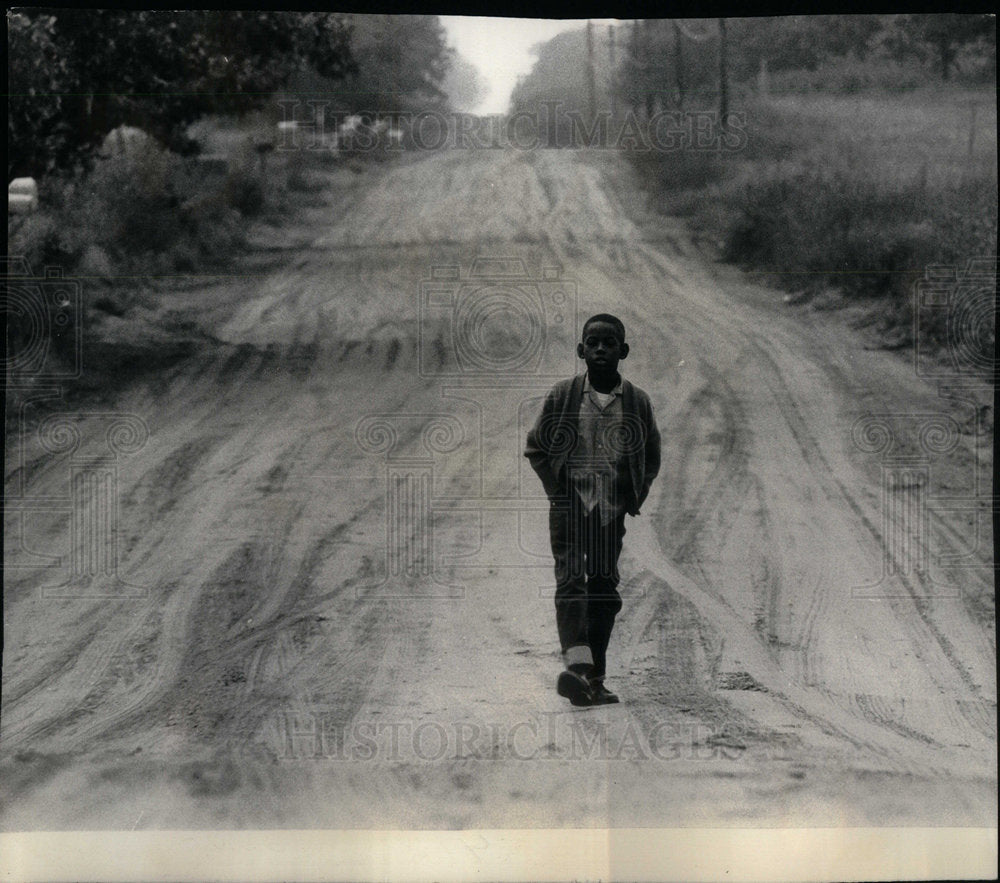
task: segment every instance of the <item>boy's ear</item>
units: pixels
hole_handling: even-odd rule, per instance
[[[583,359],[585,356],[584,347],[582,341],[577,344],[576,351],[579,359]]]
[[[629,346],[627,342],[622,342],[620,349],[620,359],[623,360],[628,357],[629,350]]]

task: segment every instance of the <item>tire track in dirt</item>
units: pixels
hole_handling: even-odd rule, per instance
[[[622,201],[588,162],[552,151],[532,157],[441,154],[416,170],[394,169],[354,200],[350,218],[331,204],[327,230],[260,280],[234,284],[209,307],[219,341],[215,350],[161,387],[133,394],[131,410],[156,414],[164,432],[132,491],[137,525],[164,525],[163,536],[136,544],[132,558],[162,566],[156,609],[133,610],[136,630],[112,654],[90,706],[72,697],[43,744],[117,757],[137,740],[163,753],[162,773],[194,815],[252,828],[272,806],[271,825],[308,825],[311,799],[351,808],[350,824],[476,825],[484,819],[541,818],[579,825],[572,798],[611,799],[617,774],[670,787],[670,772],[589,762],[551,778],[545,768],[507,762],[494,742],[488,768],[468,760],[418,767],[401,763],[336,769],[279,764],[286,714],[322,713],[332,729],[380,719],[466,723],[485,711],[492,723],[521,721],[543,691],[552,702],[550,625],[518,618],[533,640],[519,642],[502,577],[471,575],[469,596],[491,612],[455,604],[414,606],[368,592],[380,540],[381,472],[358,448],[343,414],[358,410],[398,414],[447,410],[440,397],[450,326],[426,329],[399,299],[417,295],[430,267],[446,263],[468,267],[476,254],[530,255],[529,264],[561,262],[580,278],[581,302],[619,304],[654,342],[678,343],[687,361],[676,402],[665,389],[653,405],[679,428],[678,487],[648,503],[625,545],[636,572],[616,639],[642,675],[628,707],[567,712],[589,741],[611,729],[683,719],[731,729],[753,749],[721,813],[731,818],[761,793],[804,799],[781,786],[786,771],[766,766],[769,745],[790,746],[799,765],[844,782],[844,802],[867,794],[868,806],[886,804],[855,780],[865,771],[904,773],[906,782],[958,774],[985,782],[981,746],[959,732],[962,719],[986,733],[996,716],[967,690],[951,705],[928,699],[926,706],[978,752],[970,763],[918,730],[919,714],[830,658],[842,636],[831,614],[862,623],[857,614],[831,601],[829,587],[796,584],[794,576],[811,530],[865,545],[851,561],[869,562],[872,541],[830,477],[836,463],[815,407],[804,406],[796,371],[825,368],[749,313],[736,315],[716,272],[677,235],[660,255],[625,217]],[[60,664],[73,646],[115,644],[124,614],[53,653]],[[461,449],[434,473],[437,487],[476,469],[475,454]],[[924,627],[903,598],[892,608],[908,641],[919,643]],[[418,374],[418,358],[438,336],[442,376]],[[394,457],[417,449],[419,429],[401,428]],[[713,552],[742,544],[759,547],[751,562]],[[79,807],[94,797],[67,778],[66,799]],[[724,770],[680,773],[711,788]],[[154,491],[158,480],[174,484],[177,500]],[[510,475],[489,475],[490,489],[507,488]],[[434,512],[459,521],[458,504]],[[170,542],[185,552],[176,561],[166,554]],[[705,813],[704,796],[686,804]],[[862,513],[873,507],[855,492]],[[327,509],[350,497],[344,512]],[[204,463],[186,470],[187,455]]]
[[[271,536],[263,540],[243,542],[217,565],[209,579],[186,599],[186,614],[174,629],[164,622],[157,664],[145,672],[143,687],[133,690],[127,701],[114,703],[114,712],[91,723],[78,734],[78,743],[85,746],[115,731],[125,733],[147,729],[151,721],[166,718],[172,708],[183,707],[195,730],[205,725],[202,712],[213,728],[244,711],[225,708],[219,688],[245,681],[245,654],[287,623],[288,614],[266,620],[251,634],[244,634],[249,614],[267,593],[270,586],[269,576],[274,573],[276,552]],[[324,548],[332,539],[328,537],[319,540],[314,550]],[[339,536],[343,528],[339,524],[332,535]]]
[[[85,717],[89,717],[121,687],[122,677],[112,671],[115,661],[123,658],[153,617],[157,616],[176,586],[160,584],[150,590],[150,600],[136,608],[134,602],[109,612],[105,601],[102,611],[92,610],[90,615],[102,615],[100,623],[65,658],[66,664],[58,667],[64,672],[79,668],[82,660],[89,659],[86,676],[62,687],[60,694],[75,697],[54,716],[38,722],[28,730],[5,727],[5,743],[15,746],[27,739],[37,739],[75,724]],[[220,446],[223,436],[197,437],[175,449],[162,460],[141,473],[137,481],[125,495],[123,502],[128,515],[127,524],[138,529],[138,537],[150,533],[153,524],[161,524],[178,499],[186,499],[192,487],[192,478]],[[131,683],[125,692],[130,695],[130,705],[139,703],[146,692],[140,684]],[[167,535],[161,530],[163,536],[149,547],[141,560],[148,560]],[[155,666],[144,679],[155,681],[163,672]],[[84,732],[102,725],[95,719],[84,727]],[[54,689],[51,673],[46,682],[48,690]],[[138,673],[131,672],[130,682],[140,680]],[[5,702],[7,715],[17,708]],[[29,700],[40,694],[35,693],[21,699]],[[128,567],[127,556],[120,566]],[[149,489],[147,494],[139,493],[142,488]]]
[[[775,677],[769,679],[770,693],[800,720],[808,720],[821,731],[853,747],[882,758],[894,768],[912,773],[914,767],[897,753],[891,754],[875,741],[851,733],[853,726],[839,726],[776,693],[774,684],[785,679],[777,676],[776,661],[769,648],[754,633],[742,635],[753,628],[743,621],[725,598],[699,573],[697,592],[683,591],[683,595],[691,600],[706,594],[726,615],[708,618],[730,644],[735,633],[740,635],[738,654],[744,665],[762,651],[768,662],[761,661],[761,668],[773,670]],[[658,282],[664,278],[672,281],[671,294],[684,302],[682,306],[671,300],[668,323],[672,329],[684,329],[690,340],[709,340],[735,354],[748,350],[748,343],[741,330],[728,323],[705,318],[702,306],[685,295],[682,290],[686,280],[660,255],[648,246],[639,246],[637,250],[648,265],[656,271],[652,275]],[[736,438],[742,444],[748,430],[742,428],[741,434],[735,435],[729,452],[731,459],[721,458],[709,478],[710,486],[701,496],[708,501],[707,510],[698,514],[684,513],[690,529],[681,531],[690,548],[705,525],[724,507],[728,497],[742,498],[752,484],[738,464],[741,453],[736,446]],[[625,653],[629,669],[634,664],[650,628],[662,615],[654,592],[646,591],[638,604],[628,606],[621,621],[630,635]],[[698,357],[698,373],[711,375],[706,386],[717,395],[721,373]],[[735,415],[739,413],[739,400],[728,383],[726,403],[731,426],[736,423]],[[662,556],[664,542],[673,548],[672,540],[657,530],[656,543]],[[687,422],[670,413],[670,426]],[[655,508],[670,512],[670,503],[661,503]],[[652,321],[639,311],[640,322],[645,325]],[[675,579],[665,580],[667,586],[675,591]],[[830,708],[835,716],[843,717],[842,710]],[[672,564],[666,571],[676,573]],[[731,652],[725,655],[731,660],[735,657]],[[663,579],[657,567],[658,579]]]
[[[706,365],[702,364],[698,370],[707,377],[707,383],[690,398],[672,421],[681,426],[680,455],[676,464],[680,473],[685,475],[692,469],[694,457],[702,458],[714,454],[716,461],[711,473],[668,524],[665,534],[669,539],[669,551],[678,563],[685,563],[695,548],[699,534],[716,512],[724,511],[738,499],[746,484],[744,477],[747,465],[748,455],[744,439],[746,431],[740,407],[730,387]],[[706,434],[699,431],[700,425],[706,422],[706,412],[708,422],[716,428]]]
[[[106,650],[92,667],[87,683],[96,686],[81,696],[82,691],[72,691],[79,698],[55,717],[24,732],[5,727],[5,741],[9,746],[25,738],[38,737],[76,723],[82,714],[90,714],[104,702],[111,706],[109,690],[120,693],[123,681],[120,671],[113,671],[113,664],[135,640],[137,632],[148,622],[150,609],[147,605],[139,612],[131,610],[136,626],[122,633],[117,622],[105,623],[110,634],[118,630],[114,641],[108,641],[98,632],[88,634],[69,658],[71,667],[78,667],[81,649],[101,646]],[[201,467],[201,462],[217,449],[221,436],[193,440],[177,449],[162,462],[146,471],[139,480],[139,484],[152,482],[155,492],[141,500],[143,518],[133,518],[131,523],[157,523],[157,514],[164,514],[163,500],[186,499],[192,477]],[[111,717],[88,722],[73,744],[94,738],[116,727],[131,715],[141,715],[142,710],[155,699],[155,687],[170,679],[162,657],[170,654],[171,630],[169,622],[160,638],[159,663],[151,668],[146,664],[141,683],[129,683],[128,702],[117,704],[117,713]],[[154,593],[153,607],[163,603],[172,591],[157,589]],[[278,475],[273,469],[265,479],[265,490],[271,490]],[[137,486],[130,491],[129,502],[136,502]],[[300,444],[292,446],[288,453],[293,459]],[[234,554],[245,556],[249,547],[245,545]],[[50,690],[52,673],[50,668],[45,676]],[[237,568],[251,566],[250,562],[242,561],[236,564]],[[182,639],[184,634],[172,635],[175,644]],[[286,522],[288,527],[295,523],[295,515]]]
[[[156,612],[154,604],[143,606],[137,614],[133,612],[131,625],[107,617],[66,655],[49,680],[38,683],[15,700],[5,701],[3,736],[5,753],[14,750],[24,744],[37,744],[38,740],[56,734],[93,713],[98,701],[95,693],[116,657],[131,644],[149,617]],[[46,716],[47,692],[56,691],[76,697],[72,703],[60,705],[58,709]],[[31,722],[39,714],[42,719]]]
[[[823,477],[823,465],[829,472],[829,465],[817,457],[818,448],[814,451],[803,438],[802,423],[790,426],[809,471],[818,477]],[[828,592],[816,587],[821,590],[812,592],[806,630],[807,646],[811,628],[821,619],[821,614],[828,599]],[[691,308],[685,311],[683,320],[695,324],[700,324],[700,313],[697,305],[689,298],[685,298]],[[752,343],[759,347],[759,340],[755,341],[744,332],[740,330],[738,337],[733,341],[734,351],[738,351]],[[819,725],[815,714],[807,713],[801,704],[785,702],[788,708],[798,715],[811,718]],[[701,333],[719,336],[719,323],[710,320],[702,326]],[[888,757],[885,749],[870,740],[864,740],[865,746],[877,756]],[[841,727],[835,727],[824,721],[822,728],[840,738],[847,737],[847,732]],[[805,674],[807,684],[812,678],[808,670],[810,658],[809,652],[802,652],[801,655],[805,661]],[[662,266],[662,260],[653,257],[650,264],[658,268]],[[705,589],[705,582],[698,579],[699,589],[714,594],[712,589]],[[647,619],[656,615],[647,609],[644,613]],[[894,761],[898,763],[902,755],[895,751]],[[912,767],[910,763],[904,761],[903,766]],[[794,642],[802,646],[802,642]],[[828,498],[830,494],[829,488],[827,494]]]
[[[271,593],[267,600],[268,610],[255,609],[255,627],[253,637],[245,640],[236,640],[226,644],[225,657],[239,660],[245,652],[250,654],[250,677],[240,681],[243,697],[251,696],[261,685],[258,680],[269,666],[271,658],[290,659],[284,630],[292,629],[309,618],[305,610],[324,610],[329,601],[338,599],[343,593],[344,587],[352,585],[352,579],[348,579],[338,588],[309,599],[305,605],[299,603],[301,593],[297,589],[308,585],[317,563],[316,555],[326,554],[324,544],[319,544],[306,556],[302,571],[292,582],[287,593]],[[397,444],[397,450],[402,451],[417,441],[422,428],[418,427],[411,433],[402,435]],[[342,453],[341,442],[336,442],[319,457],[321,461],[335,459]],[[353,523],[382,500],[377,498],[370,506],[358,509],[348,523]],[[403,392],[398,410],[403,411],[410,394]],[[339,530],[326,539],[337,543],[340,534]],[[350,614],[352,618],[358,615],[362,605],[358,605]],[[365,356],[372,356],[371,336]],[[352,658],[364,659],[364,655],[355,653]],[[364,690],[359,690],[357,696],[364,696]],[[352,661],[341,664],[349,668]],[[318,618],[329,621],[330,616]],[[287,461],[290,457],[284,456],[282,462]],[[406,359],[412,361],[413,353]]]
[[[840,497],[857,516],[860,522],[875,541],[882,556],[892,554],[881,531],[866,514],[854,496],[837,476],[803,420],[776,364],[766,351],[759,338],[754,336],[753,343],[769,371],[769,387],[806,461],[831,498]],[[905,563],[896,560],[896,570],[900,582],[912,598],[914,610],[920,618],[958,677],[973,694],[978,693],[976,685],[956,653],[955,648],[932,619],[926,599],[931,588],[917,575],[925,590],[923,596],[917,592],[912,581],[905,576]],[[807,648],[812,645],[815,628],[827,600],[826,597],[808,619],[801,638],[802,647]]]
[[[359,506],[350,518],[340,522],[313,543],[300,562],[299,569],[282,590],[277,580],[279,564],[292,531],[303,519],[305,500],[296,498],[298,490],[294,488],[288,501],[276,509],[270,504],[269,515],[259,539],[239,545],[187,601],[187,612],[178,610],[171,621],[185,623],[171,635],[166,628],[162,639],[163,653],[173,657],[169,672],[162,667],[150,674],[149,683],[158,687],[136,697],[114,718],[88,730],[87,737],[94,740],[110,728],[122,726],[126,719],[140,726],[148,709],[156,705],[184,672],[205,662],[191,658],[191,651],[210,647],[218,656],[218,665],[245,668],[243,655],[255,645],[266,644],[271,635],[304,615],[297,611],[300,601],[311,590],[311,579],[331,548],[337,545],[345,530],[367,514],[380,501],[377,497],[366,506]],[[259,460],[255,471],[244,480],[267,500],[281,497],[289,472],[313,437],[320,444],[322,437],[305,436],[278,450],[268,458],[272,465]],[[212,635],[198,637],[198,626],[212,621],[216,610],[228,605],[218,597],[219,587],[236,587],[241,614],[222,628],[217,624]],[[243,635],[238,625],[245,618],[253,622],[251,634]],[[245,457],[235,465],[251,461],[254,457]],[[241,672],[235,675],[240,683],[244,676]]]

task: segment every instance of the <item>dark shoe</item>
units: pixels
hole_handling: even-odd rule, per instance
[[[597,705],[606,704],[615,704],[620,702],[619,697],[615,694],[606,689],[602,681],[595,681],[590,684],[591,688],[593,704]]]
[[[573,706],[588,706],[594,704],[590,685],[586,677],[573,671],[566,670],[560,673],[557,682],[557,691],[559,695],[569,699]]]

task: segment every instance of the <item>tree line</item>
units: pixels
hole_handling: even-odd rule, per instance
[[[275,92],[289,87],[335,96],[345,109],[401,110],[414,102],[424,104],[444,101],[442,85],[452,57],[443,27],[435,16],[364,16],[317,12],[248,11],[214,10],[142,11],[59,8],[8,11],[9,94],[8,99],[8,176],[42,174],[84,163],[108,131],[123,123],[140,127],[177,152],[184,153],[198,149],[184,134],[190,123],[209,114],[241,114],[268,104]]]
[[[896,15],[797,15],[763,18],[699,19],[645,19],[614,26],[589,25],[586,30],[562,34],[536,48],[538,58],[534,70],[517,85],[512,98],[513,111],[533,110],[545,101],[559,100],[567,111],[593,112],[597,94],[604,110],[626,107],[650,116],[659,109],[679,108],[724,97],[728,82],[747,83],[769,73],[808,71],[847,60],[913,61],[925,67],[928,80],[949,81],[957,70],[975,69],[981,77],[995,77],[996,22],[992,16],[971,14],[900,14]]]

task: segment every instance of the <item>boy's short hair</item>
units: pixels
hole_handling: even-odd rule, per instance
[[[624,341],[625,337],[625,327],[622,321],[617,317],[613,315],[605,313],[596,314],[587,319],[584,324],[582,330],[581,339],[585,337],[587,329],[590,325],[600,321],[614,326],[619,333],[621,340]]]

